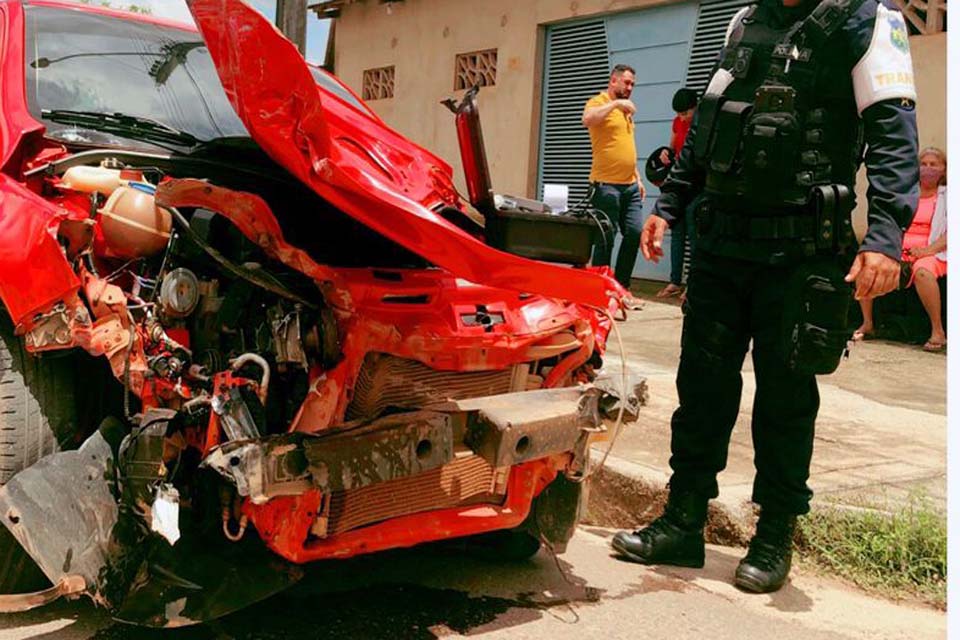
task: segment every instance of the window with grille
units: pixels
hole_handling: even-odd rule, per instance
[[[469,89],[474,86],[492,86],[496,84],[497,49],[486,50],[460,54],[456,56],[455,71],[455,90]]]
[[[362,93],[363,100],[377,100],[391,98],[394,96],[395,66],[384,67],[364,70],[363,74]]]

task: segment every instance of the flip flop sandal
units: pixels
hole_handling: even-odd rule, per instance
[[[923,346],[923,350],[927,352],[936,353],[942,352],[946,350],[946,342],[935,342],[928,340]]]
[[[681,287],[677,287],[674,285],[669,285],[659,291],[656,295],[656,297],[662,299],[674,297],[680,295],[683,291]]]

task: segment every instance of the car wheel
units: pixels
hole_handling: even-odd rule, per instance
[[[473,555],[486,559],[500,561],[517,562],[526,560],[532,557],[539,551],[541,544],[540,540],[526,531],[512,529],[495,531],[470,537],[465,540],[468,552]]]
[[[15,336],[12,322],[5,316],[0,319],[0,485],[4,484],[18,472],[51,453],[77,445],[78,421],[76,398],[76,360],[68,354],[38,358],[26,352],[21,337]],[[6,528],[0,524],[0,593],[14,593],[32,591],[47,587],[50,583]]]
[[[12,323],[4,317],[0,322],[0,485],[4,484],[14,475],[50,453],[77,446],[78,421],[75,382],[76,362],[70,353],[36,357],[25,351],[21,337],[15,336]]]

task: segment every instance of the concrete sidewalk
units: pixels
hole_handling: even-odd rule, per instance
[[[927,353],[917,347],[873,341],[855,344],[849,357],[834,375],[819,377],[821,403],[810,482],[817,503],[880,507],[901,503],[911,495],[921,496],[946,511],[946,356]],[[619,323],[629,368],[648,379],[650,398],[637,423],[627,426],[617,439],[604,471],[595,480],[591,496],[591,519],[609,526],[630,526],[638,523],[636,509],[653,511],[658,516],[657,505],[644,504],[644,500],[659,502],[669,476],[670,417],[677,405],[675,383],[682,319],[680,308],[675,304],[650,302],[643,310],[630,313],[628,321]],[[750,417],[755,385],[749,353],[744,366],[744,388],[740,413],[731,441],[727,469],[719,475],[721,494],[715,505],[740,528],[752,528],[750,497],[754,472]],[[615,376],[621,369],[615,338],[611,336],[604,369]],[[616,493],[635,492],[637,505],[618,499]],[[627,481],[639,482],[639,487],[626,490]],[[606,445],[600,445],[594,459],[599,460]],[[742,530],[735,538],[749,533]]]

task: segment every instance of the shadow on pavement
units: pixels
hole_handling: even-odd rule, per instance
[[[38,632],[30,638],[66,638],[106,640],[192,640],[310,638],[365,638],[432,639],[453,633],[473,634],[525,624],[547,615],[572,624],[580,621],[574,605],[598,603],[603,591],[586,585],[583,579],[573,575],[571,565],[543,550],[531,560],[522,562],[499,562],[472,557],[436,545],[308,566],[304,580],[286,591],[246,609],[207,624],[171,630],[148,629],[116,623],[86,600],[60,603],[38,611],[6,617],[0,629],[30,626]],[[57,629],[45,634],[42,625],[59,621]]]

